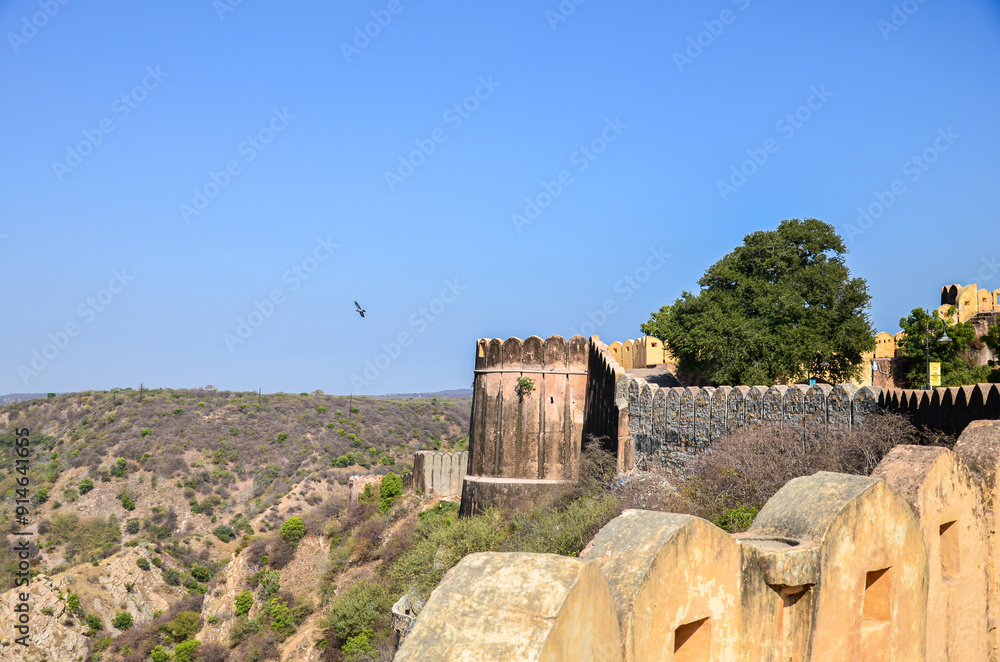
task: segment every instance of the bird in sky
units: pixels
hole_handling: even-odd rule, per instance
[[[361,307],[357,301],[353,302],[355,303],[356,309],[360,316],[363,318],[365,317],[365,310]]]

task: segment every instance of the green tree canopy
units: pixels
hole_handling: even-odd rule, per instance
[[[379,512],[386,512],[403,492],[402,478],[392,471],[384,476],[381,482],[379,500]]]
[[[660,338],[678,360],[681,372],[703,375],[716,384],[740,385],[770,384],[782,379],[796,382],[806,377],[807,370],[832,382],[846,381],[860,373],[861,353],[875,348],[874,332],[867,313],[871,301],[865,279],[851,277],[843,259],[848,250],[831,225],[815,219],[783,221],[776,230],[754,232],[744,238],[744,243],[712,265],[698,282],[702,289],[697,293],[684,292],[672,305],[661,307],[642,328],[643,333]]]
[[[915,308],[908,317],[900,319],[900,326],[905,334],[897,346],[902,356],[908,359],[906,378],[914,389],[927,385],[927,354],[929,349],[930,362],[941,362],[942,386],[958,386],[989,381],[990,367],[976,365],[974,358],[983,345],[971,322],[957,323],[943,319],[922,308]],[[951,342],[946,343],[939,342],[946,331]]]
[[[988,364],[992,369],[989,378],[989,382],[1000,382],[1000,325],[994,325],[989,328],[987,333],[980,338],[990,350],[995,358],[990,360]]]

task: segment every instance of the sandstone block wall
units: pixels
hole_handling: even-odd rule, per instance
[[[468,475],[513,478],[566,479],[576,476],[582,437],[588,370],[588,340],[580,335],[567,340],[558,335],[543,340],[535,335],[523,341],[519,338],[478,340],[471,422]],[[529,393],[518,390],[518,379],[530,379],[534,387]]]
[[[540,554],[475,554],[465,558],[435,590],[396,659],[408,662],[531,660],[662,660],[680,662],[814,662],[901,662],[995,660],[994,624],[999,616],[994,503],[1000,459],[1000,422],[971,425],[953,452],[943,448],[898,447],[884,459],[871,478],[822,472],[790,481],[763,508],[748,532],[733,536],[694,516],[628,510],[605,526],[576,560]]]
[[[428,494],[432,493],[441,496],[450,496],[461,495],[463,482],[468,466],[468,452],[419,451],[414,454],[413,475],[413,489]]]
[[[945,662],[951,660],[988,660],[987,623],[987,544],[987,523],[982,485],[954,452],[943,448],[912,446],[899,446],[889,453],[873,472],[873,476],[885,479],[907,501],[918,518],[928,556],[927,662]]]
[[[595,335],[590,338],[588,356],[588,372],[586,390],[586,400],[583,433],[585,439],[592,437],[601,440],[606,450],[618,456],[619,423],[622,417],[622,409],[627,407],[627,399],[618,397],[617,386],[619,378],[624,378],[625,372],[617,360],[614,353]]]
[[[582,446],[590,357],[589,341],[581,335],[567,340],[560,336],[551,336],[544,340],[535,335],[523,340],[518,338],[479,340],[477,346],[467,473],[462,489],[462,514],[470,514],[492,504],[514,507],[537,501],[546,491],[577,477]]]

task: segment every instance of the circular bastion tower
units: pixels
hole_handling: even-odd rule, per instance
[[[588,340],[579,334],[568,339],[555,335],[544,340],[539,337],[478,340],[469,441],[469,464],[462,491],[461,514],[470,515],[490,505],[517,506],[537,502],[542,494],[577,477],[582,444],[588,373]]]

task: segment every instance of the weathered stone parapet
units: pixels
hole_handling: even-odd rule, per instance
[[[987,555],[989,638],[990,661],[1000,660],[1000,636],[997,631],[1000,620],[1000,483],[997,479],[1000,466],[1000,420],[972,421],[965,429],[955,446],[955,451],[964,463],[978,478],[982,487],[985,513],[987,520]]]
[[[629,509],[604,527],[581,556],[600,567],[608,581],[622,637],[625,660],[640,662],[665,659],[664,652],[673,650],[673,659],[704,660],[742,660],[742,639],[737,635],[741,621],[740,598],[740,549],[733,538],[707,521],[691,516]]]
[[[464,478],[467,472],[468,459],[469,455],[467,451],[455,452],[427,451],[419,451],[414,454],[413,477],[413,489],[428,494],[435,494],[439,496],[456,496],[461,494]]]
[[[925,659],[928,583],[927,555],[920,526],[908,504],[885,481],[874,478],[820,472],[811,476],[792,479],[765,505],[747,533],[750,538],[769,538],[796,542],[788,547],[791,553],[804,542],[818,546],[819,573],[811,572],[816,583],[796,587],[797,594],[787,594],[783,585],[774,586],[769,618],[767,604],[758,609],[764,624],[780,622],[792,597],[796,606],[801,603],[811,616],[807,642],[791,641],[784,650],[803,650],[811,661],[866,662]],[[806,614],[797,614],[795,619],[804,619]]]
[[[460,511],[463,516],[474,515],[491,506],[497,506],[510,510],[518,510],[528,508],[541,502],[556,489],[566,488],[572,481],[544,479],[526,479],[477,476],[465,476]]]
[[[685,515],[629,510],[607,524],[577,558],[554,562],[549,555],[521,554],[473,555],[460,562],[431,597],[400,652],[407,662],[574,659],[789,662],[901,662],[994,660],[998,550],[995,544],[997,475],[1000,465],[1000,421],[969,424],[955,454],[943,448],[901,446],[889,453],[871,478],[822,472],[790,481],[764,506],[748,532],[732,537],[705,520]],[[570,631],[576,644],[596,645],[592,636],[619,649],[594,653],[565,647]],[[595,569],[601,576],[585,582],[602,589],[575,594],[573,577],[581,577]],[[553,581],[551,572],[571,579]]]
[[[885,480],[908,502],[919,520],[928,555],[927,662],[947,662],[951,660],[987,660],[988,642],[981,634],[987,631],[987,527],[981,483],[951,450],[939,447],[897,446],[883,459],[871,475]]]
[[[395,658],[399,662],[618,662],[622,659],[618,625],[607,581],[597,566],[591,562],[548,554],[496,553],[475,553],[467,556],[447,574],[430,598]]]

